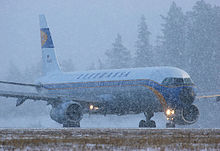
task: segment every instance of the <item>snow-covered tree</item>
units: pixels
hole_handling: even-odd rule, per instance
[[[153,66],[162,66],[164,65],[163,58],[164,57],[163,54],[164,53],[163,44],[162,46],[163,42],[162,40],[163,40],[161,36],[157,36],[156,39],[155,44],[152,48],[153,62]]]
[[[87,68],[87,70],[96,70],[96,64],[93,62],[90,64],[89,65]]]
[[[117,36],[113,44],[112,45],[112,49],[107,50],[105,54],[107,57],[107,62],[106,64],[107,68],[119,68],[117,69],[121,68],[125,68],[130,67],[131,58],[130,53],[127,49],[122,43],[122,38],[120,34],[117,34]]]
[[[98,68],[99,70],[104,69],[105,69],[105,66],[101,59],[98,59]]]
[[[186,28],[185,24],[186,20],[184,14],[179,6],[178,8],[176,4],[174,1],[171,5],[169,10],[167,16],[161,16],[164,21],[164,24],[162,24],[163,29],[162,30],[163,35],[162,38],[163,44],[164,53],[163,51],[164,59],[163,58],[165,66],[166,65],[170,65],[179,67],[183,68],[185,63],[185,34]]]
[[[188,58],[190,58],[190,65],[191,71],[190,69],[191,74],[194,78],[196,83],[203,89],[209,89],[215,90],[220,88],[220,81],[219,77],[220,73],[220,35],[220,7],[213,7],[209,4],[202,0],[196,3],[191,12],[188,12],[188,27],[187,42]]]
[[[151,66],[152,64],[152,55],[151,51],[152,51],[150,43],[150,34],[152,34],[148,31],[148,27],[146,23],[146,19],[144,15],[143,17],[142,15],[140,23],[138,26],[138,40],[136,42],[136,49],[134,61],[134,66],[136,67],[140,67]]]
[[[23,80],[19,82],[22,82],[31,83],[36,82],[34,81],[42,76],[42,69],[41,71],[42,64],[40,60],[37,64],[29,66],[27,66],[22,74],[23,79],[21,79]]]
[[[23,82],[23,77],[22,73],[18,68],[13,62],[12,63],[11,61],[9,66],[7,75],[6,80],[9,81],[18,81],[16,82],[20,81],[18,82]]]
[[[64,72],[73,72],[75,69],[74,63],[73,63],[72,59],[67,59],[69,60],[63,60],[60,65],[61,66],[61,70]]]

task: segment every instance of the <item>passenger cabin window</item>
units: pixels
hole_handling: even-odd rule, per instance
[[[174,86],[189,85],[193,85],[193,83],[191,79],[189,78],[173,78],[169,77],[171,78],[165,78],[162,83],[162,85],[170,86]]]
[[[79,74],[73,75],[75,79],[91,79],[106,78],[116,78],[127,77],[130,73],[130,71],[126,72],[111,72],[95,73],[89,73]]]

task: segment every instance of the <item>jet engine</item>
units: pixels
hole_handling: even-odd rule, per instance
[[[51,109],[50,115],[51,119],[52,119],[57,122],[61,124],[64,124],[66,122],[79,122],[82,118],[83,114],[82,112],[82,108],[80,104],[76,102],[70,101],[66,102],[64,102],[60,103]]]
[[[176,114],[175,123],[181,125],[193,124],[194,123],[198,120],[199,114],[199,110],[195,105],[192,105],[188,106],[184,108],[183,109],[176,112]]]

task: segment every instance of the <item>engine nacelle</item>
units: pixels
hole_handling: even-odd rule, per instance
[[[175,123],[181,125],[186,125],[195,123],[198,119],[199,115],[199,110],[195,105],[191,105],[187,107],[186,107],[181,110],[177,111],[176,114]]]
[[[79,122],[82,118],[83,116],[82,109],[81,105],[76,102],[70,101],[66,102],[64,102],[57,105],[51,109],[50,114],[51,119],[52,119],[57,122],[61,124],[65,123],[67,121]]]

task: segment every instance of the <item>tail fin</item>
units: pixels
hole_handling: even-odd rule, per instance
[[[56,57],[53,43],[49,29],[47,25],[46,19],[44,15],[39,15],[40,29],[41,39],[42,57],[42,63],[43,75],[45,75],[49,73],[58,72],[60,72],[60,68]]]

